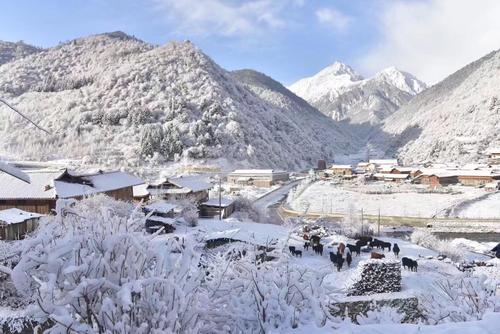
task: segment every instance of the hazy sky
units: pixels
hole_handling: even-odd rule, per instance
[[[288,85],[301,77],[311,75],[337,60],[347,63],[363,75],[367,76],[392,65],[409,72],[429,83],[434,83],[468,63],[500,47],[500,0],[494,0],[226,0],[21,0],[5,1],[0,5],[0,39],[10,41],[23,40],[28,43],[45,47],[54,46],[60,42],[91,34],[121,30],[148,42],[162,44],[172,40],[191,40],[223,67],[227,69],[252,68],[263,72]]]

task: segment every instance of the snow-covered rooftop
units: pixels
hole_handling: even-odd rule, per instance
[[[407,174],[393,174],[381,173],[377,173],[373,176],[377,178],[392,179],[405,179],[409,177],[409,175]]]
[[[111,191],[134,186],[145,183],[144,181],[134,175],[119,171],[113,171],[111,172],[102,172],[94,174],[70,174],[86,181],[90,184],[75,183],[62,180],[55,180],[54,185],[58,198],[67,198],[83,196]]]
[[[219,207],[219,199],[217,198],[212,198],[207,201],[201,204],[207,206],[212,206]],[[223,207],[227,207],[233,204],[234,202],[234,200],[230,198],[225,198],[224,196],[221,200],[220,206]]]
[[[1,210],[0,213],[0,224],[15,224],[23,222],[30,219],[43,217],[43,215],[36,213],[27,212],[16,208],[10,208],[12,209]]]
[[[168,182],[178,187],[183,188],[189,189],[191,191],[195,192],[212,189],[213,185],[211,183],[204,181],[199,177],[195,177],[185,176],[187,177],[180,176],[182,177],[170,178],[169,177]]]
[[[177,206],[171,203],[169,203],[165,201],[158,201],[144,206],[145,209],[149,211],[153,211],[163,213],[167,213],[175,209]]]
[[[159,223],[172,225],[175,223],[175,219],[167,217],[154,216],[154,215],[147,218],[148,221],[152,221],[159,222]]]
[[[0,161],[0,171],[4,172],[21,180],[27,183],[30,183],[30,179],[28,175],[21,170],[17,168],[6,163]]]
[[[398,159],[370,159],[369,162],[370,164],[381,165],[389,165],[396,166],[399,164],[397,160]]]
[[[24,172],[29,176],[30,184],[14,176],[4,173],[0,173],[0,198],[5,199],[53,199],[57,196],[54,187],[53,180],[64,174],[64,170],[31,170]]]
[[[270,174],[285,173],[287,172],[282,170],[268,169],[238,169],[240,170],[235,170],[231,173],[229,173],[235,175],[242,174],[246,175],[249,174],[253,175],[264,174]]]
[[[349,165],[335,164],[330,167],[332,169],[351,169],[352,167],[352,165]]]

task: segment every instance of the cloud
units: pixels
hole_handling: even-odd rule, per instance
[[[240,2],[227,0],[154,0],[155,8],[164,13],[175,26],[177,31],[181,33],[200,35],[241,36],[261,33],[268,30],[272,30],[286,27],[286,21],[283,17],[284,9],[289,6],[304,6],[303,0],[253,0]]]
[[[358,67],[367,72],[372,73],[386,67],[394,65],[414,74],[421,79],[430,83],[435,83],[469,63],[500,47],[500,1],[496,0],[386,0],[377,18],[380,27],[381,39],[378,44],[358,60]]]
[[[318,21],[323,24],[327,25],[334,28],[335,30],[342,31],[346,29],[351,22],[351,18],[337,10],[332,8],[323,8],[316,10],[315,14]]]

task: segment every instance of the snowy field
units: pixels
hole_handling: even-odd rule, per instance
[[[455,212],[457,216],[465,218],[500,218],[500,193],[492,193],[492,194],[481,200],[470,204],[460,209]]]
[[[458,206],[463,202],[485,195],[485,191],[479,188],[458,186],[454,188],[448,193],[422,193],[423,187],[414,185],[394,185],[378,182],[361,185],[350,184],[338,185],[325,181],[319,181],[311,185],[299,196],[290,203],[292,210],[327,213],[360,214],[361,208],[365,214],[376,215],[380,212],[384,216],[434,217],[443,217],[454,208]],[[487,199],[492,203],[485,207],[484,212],[493,207],[494,199]],[[500,212],[497,206],[496,212]],[[467,212],[473,213],[472,209]]]

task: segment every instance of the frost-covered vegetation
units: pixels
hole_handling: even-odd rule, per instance
[[[269,333],[287,333],[295,329],[299,331],[328,331],[349,328],[351,322],[331,315],[331,305],[347,294],[348,284],[370,255],[353,256],[353,265],[338,272],[331,265],[327,254],[323,256],[304,250],[301,257],[291,257],[287,245],[294,245],[300,250],[303,244],[302,234],[305,226],[319,235],[327,253],[341,242],[354,242],[325,222],[314,222],[321,228],[313,229],[308,222],[298,219],[284,226],[230,220],[224,221],[200,219],[196,227],[184,221],[177,223],[178,230],[173,234],[147,234],[144,230],[145,216],[135,205],[116,201],[104,196],[97,196],[77,202],[58,201],[57,216],[45,219],[35,234],[19,243],[18,256],[10,276],[17,292],[8,297],[23,301],[23,317],[48,328],[48,333],[78,332],[93,333],[180,333],[191,332],[216,333],[238,332]],[[402,256],[419,257],[419,273],[400,269],[399,260],[390,252],[385,253],[401,282],[402,291],[395,297],[404,298],[418,294],[426,299],[429,284],[460,273],[454,265],[433,259],[438,253],[402,240],[383,238],[400,244]],[[428,299],[422,304],[428,318],[421,320],[431,324],[440,323],[446,309],[454,315],[443,321],[464,321],[480,319],[494,308],[497,302],[491,293],[494,280],[474,282],[474,295],[468,296],[467,286],[447,298],[436,300]],[[399,323],[404,317],[394,309],[384,307],[357,317],[359,324]],[[208,248],[206,242],[211,238],[225,238],[245,240]],[[463,300],[476,301],[480,297],[478,308],[457,306]],[[237,207],[246,215],[251,205],[243,201]],[[381,279],[388,279],[392,271],[370,282],[371,286]],[[1,268],[4,276],[11,271],[6,268]],[[11,250],[2,252],[11,258]],[[460,281],[449,281],[453,287]]]
[[[76,39],[0,66],[0,94],[53,134],[49,135],[35,132],[26,137],[26,124],[19,116],[9,113],[0,113],[0,153],[17,157],[37,159],[68,158],[81,159],[86,163],[135,166],[143,164],[164,164],[172,161],[224,159],[235,164],[269,167],[298,168],[311,165],[321,158],[332,159],[335,153],[353,150],[356,139],[342,131],[338,125],[310,106],[291,102],[294,94],[276,91],[271,98],[263,92],[255,92],[216,64],[190,42],[174,42],[157,47],[121,33],[117,32]],[[265,92],[274,92],[272,87]]]

